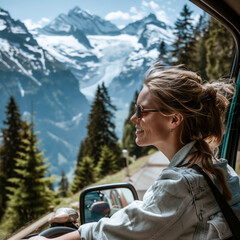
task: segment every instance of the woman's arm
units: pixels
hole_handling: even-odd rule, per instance
[[[75,231],[67,234],[65,234],[61,236],[56,238],[52,238],[52,240],[81,240],[81,238],[78,230]],[[30,240],[46,240],[47,238],[40,236],[37,236],[30,238]]]

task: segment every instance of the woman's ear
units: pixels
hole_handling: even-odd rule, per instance
[[[172,129],[174,129],[180,125],[181,125],[182,121],[183,123],[183,119],[184,119],[182,114],[180,113],[174,113],[171,118],[172,118],[171,121],[170,126],[171,124],[170,129],[174,130]]]

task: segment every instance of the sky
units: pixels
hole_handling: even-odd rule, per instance
[[[113,0],[1,0],[0,7],[9,12],[12,18],[16,20],[18,19],[24,22],[30,30],[36,27],[42,27],[46,25],[60,14],[63,13],[67,14],[69,10],[70,10],[77,6],[84,10],[87,10],[91,13],[99,16],[106,20],[108,20],[115,24],[120,28],[121,28],[130,23],[143,18],[149,14],[150,12],[155,13],[159,20],[161,20],[168,24],[173,26],[175,21],[179,16],[179,14],[182,9],[184,4],[187,4],[193,12],[193,17],[196,21],[202,12],[200,9],[189,1],[185,0]]]

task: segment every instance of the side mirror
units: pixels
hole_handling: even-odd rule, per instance
[[[101,218],[106,217],[110,217],[117,211],[123,208],[135,200],[138,200],[138,196],[136,191],[133,185],[129,183],[117,183],[113,184],[109,184],[91,187],[85,189],[81,192],[79,200],[80,212],[81,224],[92,222],[98,222]]]

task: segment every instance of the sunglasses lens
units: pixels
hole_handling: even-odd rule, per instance
[[[135,105],[135,112],[137,116],[138,120],[139,119],[141,118],[141,107],[139,105]]]

